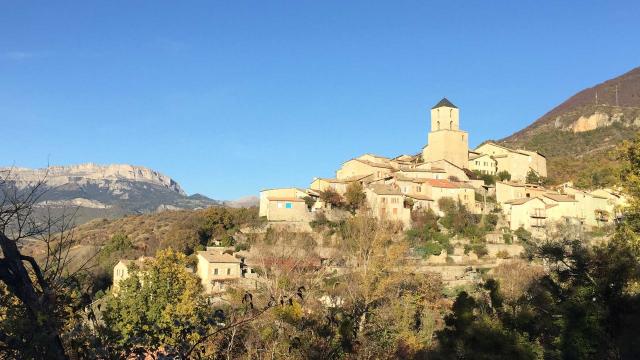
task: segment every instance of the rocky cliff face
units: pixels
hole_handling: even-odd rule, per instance
[[[7,177],[18,188],[26,188],[43,179],[45,180],[44,194],[36,206],[59,212],[72,211],[76,212],[76,222],[81,223],[97,218],[113,218],[125,215],[177,209],[194,209],[222,205],[221,201],[212,200],[204,196],[189,197],[175,180],[154,170],[145,167],[128,165],[100,165],[89,163],[69,166],[53,166],[42,169],[12,168],[0,168],[0,176]]]
[[[17,185],[21,187],[28,186],[28,184],[45,179],[48,186],[55,187],[73,183],[82,185],[92,183],[105,187],[110,187],[114,191],[120,191],[125,190],[120,186],[128,181],[143,183],[160,186],[177,193],[181,195],[186,195],[177,182],[169,177],[151,169],[145,167],[122,164],[102,165],[91,163],[66,166],[53,166],[41,169],[13,168],[0,168],[0,172],[6,172],[10,171],[15,175],[18,180]]]
[[[613,180],[613,170],[618,166],[614,156],[609,153],[623,141],[632,138],[640,128],[640,67],[632,70],[625,74],[579,92],[551,110],[526,128],[506,138],[498,141],[506,146],[539,151],[547,156],[548,174],[557,182],[572,180],[585,187],[606,185]]]

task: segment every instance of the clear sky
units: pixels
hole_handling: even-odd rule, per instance
[[[0,165],[38,167],[86,162],[135,164],[154,168],[176,179],[188,193],[202,193],[215,199],[231,199],[272,187],[307,186],[314,176],[331,177],[342,162],[366,152],[389,156],[418,152],[426,141],[430,108],[445,95],[461,109],[461,127],[470,133],[471,146],[488,139],[499,139],[517,131],[579,90],[640,66],[640,1],[630,1],[479,1],[352,1],[338,0],[242,1],[6,1],[0,0],[0,110],[1,138]]]

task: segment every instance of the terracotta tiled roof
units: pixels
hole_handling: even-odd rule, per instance
[[[458,188],[461,187],[457,184],[448,180],[434,179],[425,179],[425,183],[426,183],[434,187],[445,188]]]

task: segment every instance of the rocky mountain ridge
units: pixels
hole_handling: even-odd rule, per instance
[[[27,186],[42,179],[46,180],[47,185],[52,187],[64,185],[70,183],[87,184],[89,183],[116,184],[120,181],[133,181],[161,186],[182,195],[186,196],[186,194],[175,180],[154,170],[144,167],[125,164],[119,164],[101,165],[93,163],[82,164],[63,166],[52,166],[45,168],[38,169],[20,168],[0,168],[0,173],[11,172],[18,180],[17,185],[20,187]],[[120,190],[113,187],[113,191]]]
[[[170,177],[149,168],[124,164],[100,165],[91,163],[65,166],[52,166],[40,169],[0,167],[0,176],[7,179],[19,189],[27,188],[44,179],[44,191],[36,207],[59,213],[73,211],[76,215],[76,223],[82,223],[97,218],[115,218],[131,214],[140,214],[167,210],[196,209],[223,205],[222,201],[214,200],[202,195],[188,196],[178,183]]]
[[[623,141],[634,137],[640,127],[640,66],[622,75],[576,93],[525,128],[497,142],[509,147],[539,151],[547,157],[548,172],[552,181],[556,183],[571,180],[575,181],[578,186],[586,187],[605,186],[614,180],[613,175],[618,165],[611,151]]]

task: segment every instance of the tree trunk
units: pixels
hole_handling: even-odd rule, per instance
[[[11,293],[17,297],[23,304],[28,311],[29,317],[33,324],[34,334],[39,334],[43,340],[44,347],[42,355],[49,359],[67,359],[62,342],[59,335],[58,330],[52,318],[52,304],[49,303],[48,292],[48,287],[46,283],[41,283],[44,293],[41,297],[38,295],[23,261],[23,257],[14,241],[8,238],[0,231],[0,246],[4,256],[0,261],[0,280],[4,282]],[[40,272],[40,268],[36,264],[34,270],[36,273]]]

